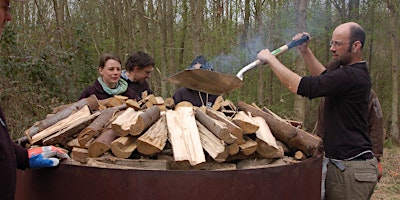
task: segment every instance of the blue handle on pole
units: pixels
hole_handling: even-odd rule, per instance
[[[294,40],[288,43],[287,45],[289,49],[290,49],[307,41],[309,38],[307,35],[303,35],[300,39],[296,40]]]

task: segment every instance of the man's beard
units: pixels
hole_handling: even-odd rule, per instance
[[[338,69],[342,66],[342,62],[338,60],[333,60],[329,62],[326,66],[326,68],[328,71],[332,71]]]

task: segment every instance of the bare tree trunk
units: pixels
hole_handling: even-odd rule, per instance
[[[400,143],[400,139],[398,121],[399,116],[398,115],[398,108],[399,110],[398,101],[398,93],[399,89],[398,84],[398,59],[399,55],[398,50],[399,39],[398,24],[398,3],[393,3],[396,1],[386,0],[388,10],[390,11],[390,36],[391,56],[392,62],[391,66],[392,70],[392,106],[391,123],[392,121],[391,128],[392,133],[391,136],[395,142]]]
[[[147,45],[148,43],[148,38],[149,32],[148,27],[148,23],[147,19],[148,17],[145,11],[144,6],[144,2],[140,0],[136,2],[138,13],[139,29],[140,41],[139,45],[141,50],[143,51],[147,51],[149,50]]]
[[[359,18],[359,7],[360,3],[359,0],[349,0],[349,10],[348,19],[355,20],[356,22]]]
[[[296,26],[297,32],[302,32],[307,29],[306,28],[305,21],[306,23],[306,16],[307,0],[298,0],[300,1],[295,1],[296,13]],[[296,95],[294,99],[294,119],[300,121],[304,121],[306,112],[305,105],[306,107],[306,98]],[[300,76],[304,76],[306,73],[304,62],[300,59],[299,55],[298,57],[297,55],[295,67],[296,65],[296,70]]]
[[[266,78],[265,80],[266,68],[264,67],[260,67],[262,68],[259,68],[258,89],[257,90],[257,100],[259,105],[264,105],[265,94],[266,86]],[[261,33],[261,30],[263,30],[262,15],[262,1],[260,0],[256,0],[255,3],[255,15],[256,25],[255,30],[256,28],[256,33]],[[265,42],[263,41],[262,41],[263,43]]]
[[[203,8],[205,5],[205,0],[190,0],[191,16],[192,16],[191,31],[190,30],[192,37],[191,39],[193,48],[193,58],[200,54],[202,54],[202,36],[201,32],[203,24]]]
[[[176,59],[176,54],[174,46],[175,42],[174,29],[174,8],[173,1],[171,0],[167,0],[166,7],[166,15],[167,23],[166,21],[167,27],[166,26],[167,32],[167,36],[166,40],[167,45],[166,54],[168,58],[166,63],[168,63],[168,66],[176,66],[175,57]],[[162,80],[161,85],[161,95],[165,97],[169,95],[169,93],[166,87],[166,82]],[[163,65],[165,66],[165,68],[161,70],[161,75],[162,79],[166,78],[167,74],[171,74],[175,71],[169,70],[169,72],[167,66]]]

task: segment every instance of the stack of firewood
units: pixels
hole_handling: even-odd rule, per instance
[[[197,169],[226,170],[265,167],[299,162],[313,155],[316,151],[321,140],[301,129],[301,122],[283,119],[268,109],[240,102],[236,104],[219,96],[213,107],[195,107],[189,102],[180,102],[176,106],[172,98],[165,99],[143,93],[142,100],[137,101],[121,96],[117,96],[103,100],[98,100],[94,95],[71,104],[59,106],[43,120],[36,123],[25,131],[25,136],[18,141],[28,146],[37,145],[54,145],[66,149],[72,159],[66,162],[88,166],[145,169]]]

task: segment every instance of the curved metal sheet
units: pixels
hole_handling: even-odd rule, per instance
[[[195,90],[211,94],[218,95],[225,94],[231,92],[236,89],[242,87],[243,83],[238,77],[230,74],[226,74],[218,72],[201,69],[187,69],[178,73],[167,78],[166,80],[172,83]]]
[[[226,199],[245,200],[268,199],[272,200],[291,199],[301,200],[320,199],[321,182],[322,152],[308,159],[299,163],[288,165],[256,169],[221,171],[176,171],[116,169],[110,169],[80,166],[62,164],[55,168],[50,168],[24,171],[18,170],[17,175],[17,187],[16,200],[71,199],[111,199],[115,200],[124,199],[148,199],[201,200],[205,199],[216,200]]]

